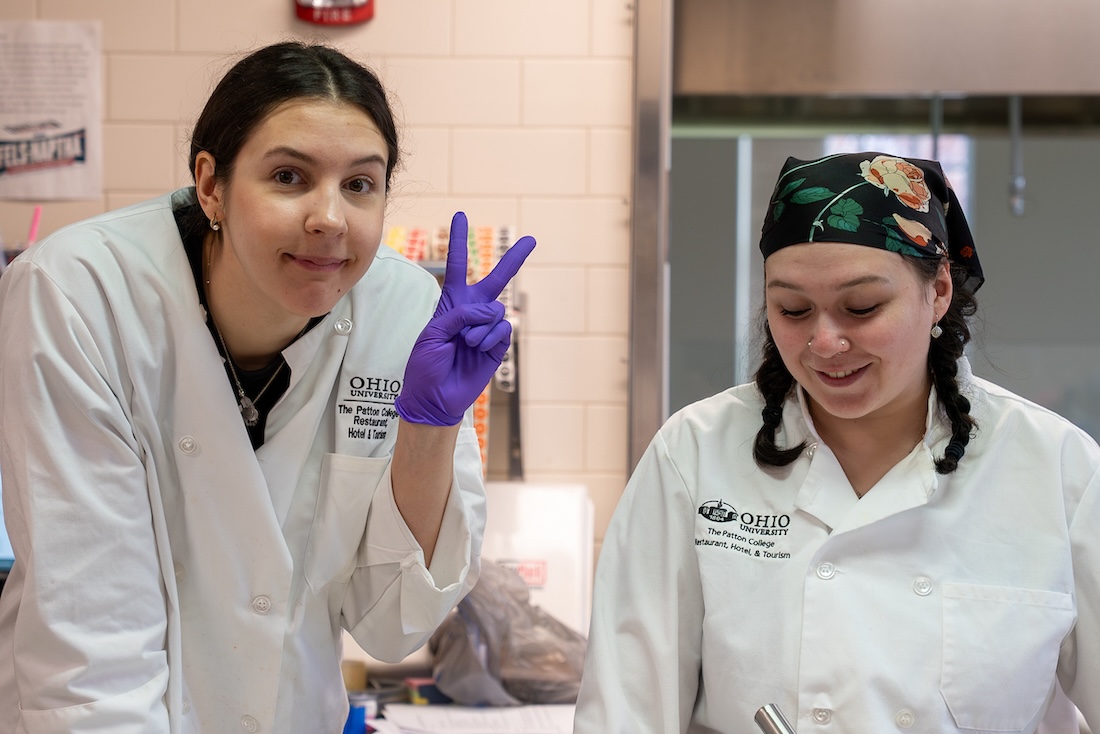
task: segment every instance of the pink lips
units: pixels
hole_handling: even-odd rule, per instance
[[[298,265],[307,270],[318,272],[329,272],[339,270],[344,264],[346,260],[342,258],[308,257],[290,255],[291,259]]]
[[[830,386],[839,387],[844,387],[858,380],[861,375],[865,371],[866,367],[861,367],[854,370],[847,369],[832,371],[827,371],[815,370],[822,382]]]

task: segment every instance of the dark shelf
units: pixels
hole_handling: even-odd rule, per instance
[[[930,127],[933,97],[763,96],[679,96],[674,98],[672,115],[675,126],[710,125],[735,125],[739,127],[791,126],[840,127],[879,125]],[[1021,95],[1022,126],[1028,132],[1048,132],[1094,134],[1100,130],[1100,96],[1084,95]],[[1009,96],[991,96],[942,97],[942,132],[962,133],[1007,131],[1009,116]]]

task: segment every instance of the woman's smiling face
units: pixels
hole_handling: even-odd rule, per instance
[[[363,110],[347,103],[308,98],[283,103],[266,117],[239,151],[228,185],[220,188],[223,252],[218,254],[218,267],[226,269],[239,290],[234,297],[235,305],[258,317],[278,320],[317,316],[328,312],[366,272],[380,246],[386,198],[387,145],[375,122]]]
[[[930,384],[927,363],[931,328],[950,306],[951,282],[946,267],[941,268],[934,282],[924,281],[910,264],[897,253],[862,245],[833,243],[808,243],[785,247],[770,255],[765,262],[765,300],[769,327],[784,364],[809,396],[815,421],[895,416],[912,417],[905,411],[924,411]]]

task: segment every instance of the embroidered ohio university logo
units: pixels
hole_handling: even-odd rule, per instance
[[[349,378],[349,396],[352,398],[365,399],[392,403],[396,397],[401,392],[402,384],[401,380],[373,377],[364,377],[356,375]]]
[[[700,515],[710,521],[720,523],[737,522],[743,532],[764,535],[787,535],[791,519],[789,514],[764,514],[749,512],[740,512],[732,506],[721,500],[712,500],[703,503],[698,510]]]
[[[703,503],[698,510],[699,514],[710,521],[717,522],[732,522],[737,516],[737,510],[730,505],[720,500],[712,500]]]
[[[401,380],[379,377],[354,375],[347,379],[346,387],[342,388],[337,408],[337,435],[359,440],[383,440],[387,437],[389,424],[397,415],[394,405],[395,398],[400,394],[402,384]]]

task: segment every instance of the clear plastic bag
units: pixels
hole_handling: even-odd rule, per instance
[[[483,559],[480,578],[470,594],[460,602],[429,641],[433,659],[433,672],[437,688],[456,702],[467,705],[500,705],[570,703],[576,702],[587,643],[586,638],[536,606],[530,605],[527,584],[514,571]]]

